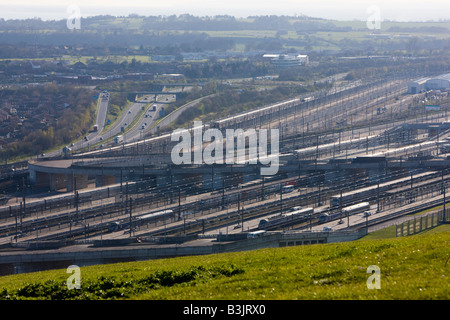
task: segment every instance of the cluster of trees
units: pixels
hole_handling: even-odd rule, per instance
[[[180,73],[183,73],[186,77],[199,79],[204,78],[214,78],[219,79],[247,77],[253,77],[266,75],[269,72],[270,66],[266,63],[259,61],[251,61],[247,60],[243,61],[220,61],[211,60],[201,63],[190,63],[183,65],[180,69]]]
[[[41,101],[41,103],[25,117],[22,126],[16,129],[15,134],[20,140],[7,144],[0,151],[0,159],[12,159],[17,157],[30,156],[36,155],[54,147],[68,144],[86,134],[92,126],[95,118],[96,106],[96,101],[93,97],[96,93],[89,89],[70,86],[58,86],[54,84],[50,84],[42,87],[32,88],[20,88],[13,90],[12,94],[16,97],[33,96]],[[47,122],[45,126],[42,125],[42,119],[45,118]],[[53,104],[52,101],[59,101]]]
[[[45,46],[54,46],[87,45],[104,47],[109,46],[139,46],[162,47],[171,46],[179,47],[180,52],[193,52],[207,50],[227,50],[233,47],[234,43],[231,39],[209,37],[204,31],[269,30],[293,30],[292,21],[303,21],[302,26],[312,24],[309,29],[317,28],[322,31],[324,25],[317,20],[298,17],[276,16],[260,16],[247,19],[237,19],[231,16],[199,17],[186,14],[178,16],[153,16],[147,17],[132,15],[126,18],[119,18],[111,16],[98,16],[82,18],[82,28],[78,30],[69,30],[66,25],[66,20],[52,21],[43,21],[39,19],[13,20],[0,19],[0,29],[4,32],[0,33],[0,43],[15,44],[25,44]],[[326,24],[328,30],[332,23]]]
[[[164,16],[140,16],[137,14],[131,14],[127,17],[123,17],[119,18],[108,15],[102,15],[82,18],[82,28],[111,31],[117,31],[125,29],[154,30],[212,30],[216,31],[243,30],[263,30],[292,29],[292,23],[300,22],[321,28],[321,26],[316,23],[325,19],[302,16],[279,16],[275,15],[251,16],[246,19],[237,19],[233,16],[228,15],[206,16],[201,17],[187,14]],[[22,30],[62,30],[67,29],[66,20],[54,20],[44,21],[39,18],[16,20],[8,20],[0,19],[0,28],[7,31]],[[328,24],[327,28],[338,28],[333,24]]]
[[[214,78],[218,79],[263,76],[272,71],[270,63],[263,61],[261,56],[245,59],[234,59],[220,60],[213,57],[205,61],[193,62],[172,61],[163,63],[155,62],[145,62],[133,60],[129,62],[124,61],[120,62],[106,61],[102,62],[92,61],[88,62],[83,68],[93,75],[97,74],[112,73],[118,74],[139,72],[140,73],[162,74],[169,73],[182,74],[189,79],[207,79]],[[150,87],[157,85],[154,81],[150,82],[142,81],[136,82],[121,80],[120,82],[101,86],[101,89],[117,91],[158,90]]]
[[[394,26],[390,27],[387,31],[391,32],[402,33],[430,33],[434,34],[439,33],[448,33],[449,29],[445,27],[435,26],[431,26],[423,25],[425,26],[415,27],[408,27]]]

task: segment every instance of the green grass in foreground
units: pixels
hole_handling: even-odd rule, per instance
[[[81,289],[68,290],[66,286],[68,275],[65,269],[0,277],[0,299],[216,299],[262,299],[396,299],[450,299],[450,249],[450,226],[444,225],[422,234],[408,237],[371,240],[362,239],[352,242],[278,248],[203,256],[186,257],[85,267],[81,267]],[[367,273],[367,268],[373,264],[380,268],[380,289],[367,289],[367,281],[371,274]]]

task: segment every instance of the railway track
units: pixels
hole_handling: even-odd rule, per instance
[[[410,215],[438,206],[443,204],[443,199],[434,199],[436,200],[431,200],[427,202],[419,204],[413,207],[400,210],[391,214],[373,219],[369,220],[367,223],[365,222],[352,225],[350,229],[357,229],[369,227],[374,226],[378,224],[387,222],[398,218],[406,215]]]
[[[23,235],[37,233],[46,229],[63,229],[70,225],[72,238],[75,231],[71,228],[83,221],[92,233],[98,227],[99,223],[95,221],[102,215],[106,221],[128,220],[129,215],[123,202],[112,203],[84,210],[67,212],[21,222],[19,227],[17,221],[0,227],[0,236],[9,237],[18,234],[18,228]],[[190,234],[219,227],[225,223],[238,223],[243,219],[248,220],[276,213],[291,207],[301,205],[308,206],[317,201],[330,198],[339,186],[335,185],[306,193],[287,196],[282,200],[271,200],[269,204],[251,206],[241,212],[210,218],[206,215],[197,224],[188,222],[188,228],[186,225],[173,227],[164,230],[164,234]],[[224,194],[206,195],[202,200],[180,206],[175,203],[167,208],[173,209],[176,213],[173,218],[174,222],[181,212],[198,211],[200,206],[204,211],[224,204],[224,196],[228,197],[226,203],[235,205],[239,202],[237,195],[245,191],[255,191],[249,199],[257,199],[262,197],[262,186],[254,186],[244,189],[232,190]],[[143,206],[150,201],[148,196],[134,199],[134,206]],[[293,178],[270,182],[267,187],[285,183]],[[137,218],[141,214],[150,212],[146,210],[145,212],[134,212],[132,217]],[[440,179],[433,176],[432,183],[439,184]],[[65,235],[54,235],[47,237],[59,238]],[[276,190],[272,190],[272,195],[277,194]],[[404,184],[410,184],[407,180]],[[232,198],[236,201],[228,201]],[[337,210],[335,207],[329,210]],[[417,183],[417,187],[422,186]],[[270,192],[266,196],[270,196]]]
[[[126,219],[126,215],[120,214],[124,211],[122,202],[115,202],[92,208],[78,211],[70,210],[62,214],[26,220],[26,216],[20,217],[20,230],[25,234],[34,232],[37,230],[64,224],[72,224],[74,215],[77,215],[77,221],[80,219],[87,221],[98,216],[101,211],[106,211],[106,215],[117,215],[115,219]],[[283,203],[286,207],[298,205],[301,200],[308,199],[306,205],[318,197],[329,198],[333,192],[344,185],[340,184],[339,185],[325,186],[319,191],[315,191],[293,197]],[[181,216],[182,211],[198,210],[199,208],[204,209],[212,208],[218,205],[223,207],[225,195],[213,195],[205,196],[205,203],[200,204],[196,203],[191,203],[180,206],[174,205],[169,207],[177,211],[178,216]],[[281,204],[274,201],[273,205],[249,211],[247,217],[245,214],[227,215],[227,223],[234,223],[245,216],[245,219],[252,219],[272,213],[276,213]],[[201,225],[193,225],[186,229],[186,225],[175,227],[171,230],[174,234],[199,232],[199,230],[205,230],[205,222],[201,222]],[[18,226],[18,221],[0,227],[0,237],[5,237],[17,234]],[[154,196],[133,197],[135,206],[144,206],[158,198]],[[207,226],[211,229],[220,226],[225,217],[221,216],[216,220],[213,217]],[[243,190],[237,190],[234,192],[227,192],[226,196],[230,201],[231,204],[235,204],[240,200],[232,198]],[[103,225],[97,223],[88,227],[95,233],[97,226],[101,232],[105,229]],[[0,215],[0,221],[2,217],[8,218],[12,217],[10,207],[9,212],[5,211]],[[262,196],[261,193],[255,192],[249,199],[257,199]],[[257,191],[259,187],[255,187],[247,191]],[[33,208],[31,204],[27,204],[27,209]],[[67,199],[63,199],[61,204],[67,203]],[[160,198],[166,199],[166,195]],[[86,222],[82,227],[86,228]],[[204,221],[210,220],[205,217]],[[398,93],[391,93],[394,95]],[[401,192],[408,192],[404,190]]]

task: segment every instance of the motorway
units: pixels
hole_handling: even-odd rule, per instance
[[[144,117],[143,116],[131,127],[137,116],[144,110],[143,114],[147,114],[155,102],[148,96],[141,98],[128,106],[123,112],[120,118],[115,121],[107,130],[100,131],[100,133],[94,137],[88,136],[88,145],[94,145],[102,142],[106,147],[106,144],[113,144],[112,138],[121,134],[124,136],[124,141],[133,140],[139,137],[139,130]],[[149,120],[149,122],[154,121],[152,116]],[[86,146],[85,142],[84,146]]]
[[[175,96],[168,97],[163,93],[154,101],[152,96],[145,96],[140,98],[136,101],[128,106],[121,115],[110,127],[105,130],[106,119],[110,98],[109,93],[101,92],[100,99],[96,120],[98,127],[97,131],[92,130],[84,137],[68,146],[72,153],[82,150],[93,150],[94,147],[99,148],[104,148],[108,145],[116,145],[112,138],[118,135],[122,134],[124,138],[123,143],[132,142],[143,139],[144,135],[148,133],[153,124],[159,117],[159,112],[163,104],[158,103],[159,100],[164,100],[166,104],[175,101]],[[57,150],[46,154],[46,157],[54,157],[61,154],[63,150]],[[142,112],[140,119],[135,118]],[[141,129],[144,124],[145,130]],[[130,126],[134,121],[134,124],[131,128]],[[155,110],[151,110],[154,105]],[[143,108],[145,109],[142,114]]]
[[[124,139],[123,143],[129,143],[138,141],[144,139],[145,135],[149,133],[157,120],[159,118],[159,114],[164,105],[170,103],[174,102],[176,98],[172,95],[169,96],[165,95],[161,95],[156,98],[150,105],[144,106],[145,111],[141,117],[137,121],[135,125],[123,134]],[[147,96],[140,99],[138,103],[134,103],[140,105],[140,110],[138,106],[136,114],[132,110],[128,111],[130,116],[128,120],[123,121],[129,126],[131,122],[135,119],[142,108],[144,104],[153,98]],[[163,101],[162,103],[158,103],[159,101]]]

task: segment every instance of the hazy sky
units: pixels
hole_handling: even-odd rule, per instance
[[[166,15],[187,13],[202,16],[211,16],[225,14],[241,17],[245,17],[253,15],[301,15],[342,20],[360,20],[365,21],[371,15],[366,10],[372,6],[377,6],[380,10],[381,20],[389,20],[406,21],[410,20],[419,21],[446,19],[450,19],[450,7],[449,0],[340,0],[225,0],[112,0],[0,0],[0,18],[9,19],[15,19],[39,17],[44,20],[65,19],[70,15],[66,9],[71,5],[78,6],[82,16],[88,16],[104,14],[117,15],[127,15],[131,13],[136,13],[142,15]]]

